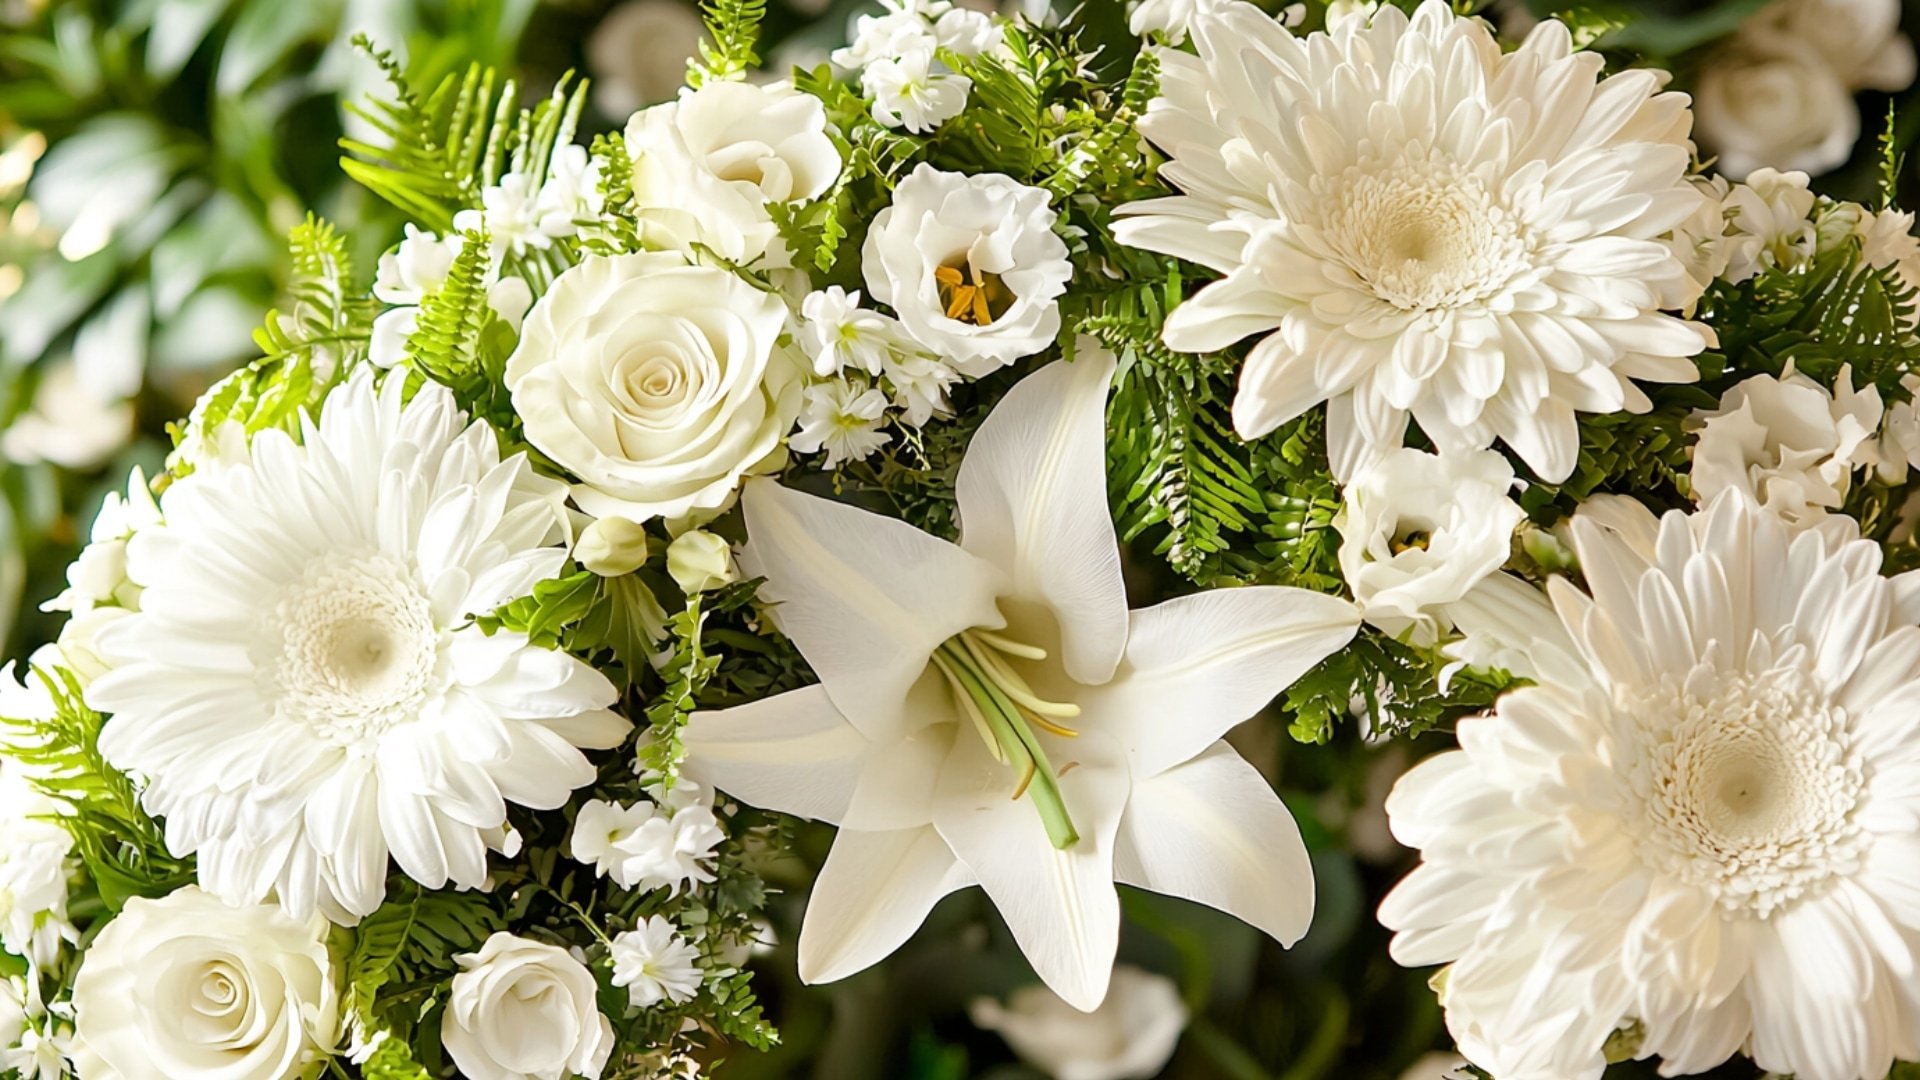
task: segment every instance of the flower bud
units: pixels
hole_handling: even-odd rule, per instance
[[[604,577],[618,577],[634,571],[646,562],[648,550],[647,537],[643,526],[628,519],[617,517],[603,517],[595,520],[583,531],[574,548],[574,558],[587,570]]]
[[[735,579],[730,549],[726,541],[715,534],[702,530],[691,530],[674,539],[667,550],[667,571],[687,594],[692,595],[730,583]]]

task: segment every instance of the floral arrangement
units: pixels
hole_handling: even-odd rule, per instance
[[[1499,1080],[1598,1077],[1610,1060],[1657,1058],[1668,1075],[1708,1070],[1737,1055],[1804,1080],[1877,1080],[1920,1053],[1919,632],[1912,511],[1920,244],[1891,190],[1873,207],[1814,196],[1804,175],[1760,169],[1729,183],[1695,155],[1689,100],[1649,69],[1610,71],[1579,19],[1543,21],[1516,44],[1442,2],[1266,11],[1242,1],[1141,3],[1124,56],[1095,49],[1078,20],[1039,26],[925,0],[894,0],[822,67],[751,82],[760,3],[717,0],[685,92],[584,145],[574,139],[587,90],[565,81],[535,107],[483,67],[419,90],[396,67],[342,167],[410,220],[367,280],[335,228],[312,218],[292,232],[295,286],[255,335],[262,357],[213,387],[177,426],[165,472],[110,499],[58,602],[66,628],[6,690],[0,857],[0,1068],[27,1077],[684,1077],[775,1042],[746,966],[795,818],[838,826],[798,935],[799,976],[830,983],[883,961],[949,893],[980,887],[1052,997],[977,1009],[980,1023],[1039,1046],[1057,1008],[1175,1037],[1185,1006],[1117,959],[1123,885],[1213,906],[1290,945],[1314,918],[1313,864],[1292,813],[1226,734],[1261,715],[1315,745],[1352,719],[1374,740],[1454,734],[1387,798],[1393,831],[1424,860],[1380,908],[1400,964],[1428,968],[1461,1053]]]

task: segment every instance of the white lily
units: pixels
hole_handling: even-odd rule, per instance
[[[1088,344],[1077,361],[1055,363],[1016,385],[976,433],[956,481],[965,538],[956,546],[898,521],[758,480],[742,497],[750,539],[740,558],[821,684],[691,720],[686,773],[758,806],[835,823],[841,830],[814,889],[799,941],[800,976],[809,982],[835,981],[876,963],[905,942],[940,898],[975,883],[986,889],[1041,978],[1068,1003],[1090,1011],[1105,998],[1121,923],[1116,881],[1224,909],[1289,945],[1305,932],[1314,908],[1311,869],[1298,828],[1266,780],[1220,738],[1353,635],[1359,618],[1341,599],[1279,586],[1218,590],[1128,612],[1115,533],[1105,499],[1104,409],[1114,358]]]

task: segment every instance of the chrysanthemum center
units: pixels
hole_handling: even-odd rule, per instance
[[[1527,247],[1516,221],[1475,176],[1444,160],[1414,158],[1388,163],[1361,163],[1321,185],[1329,210],[1324,223],[1324,241],[1369,291],[1382,301],[1402,309],[1424,311],[1481,303],[1505,289],[1527,266]]]
[[[932,662],[947,681],[957,709],[969,719],[994,758],[1018,772],[1010,794],[1014,800],[1029,796],[1056,848],[1067,849],[1080,839],[1062,799],[1057,774],[1036,734],[1035,728],[1066,739],[1079,734],[1065,723],[1079,716],[1079,706],[1040,699],[1016,669],[1016,661],[1034,662],[1047,659],[1046,650],[976,628],[955,636],[937,649]]]
[[[302,723],[326,740],[345,746],[363,743],[414,717],[430,690],[437,663],[439,637],[428,600],[405,566],[378,554],[355,557],[332,556],[313,561],[300,581],[286,591],[276,606],[266,646],[277,650],[277,657],[264,668],[272,673],[279,715]]]
[[[1789,669],[1753,676],[1696,678],[1689,687],[1663,687],[1637,696],[1628,706],[1640,744],[1627,774],[1644,814],[1646,859],[1656,868],[1712,893],[1727,911],[1767,917],[1778,907],[1820,890],[1856,863],[1863,844],[1854,818],[1865,780],[1851,745],[1844,713],[1830,703],[1805,672]]]

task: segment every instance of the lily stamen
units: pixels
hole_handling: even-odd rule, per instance
[[[1078,733],[1047,718],[1078,716],[1080,709],[1071,703],[1048,702],[1038,697],[1007,661],[1006,656],[1045,657],[1044,650],[993,635],[968,630],[943,643],[934,653],[933,662],[946,680],[960,711],[966,714],[995,760],[1018,771],[1011,799],[1031,798],[1054,847],[1063,850],[1078,842],[1079,836],[1067,811],[1058,786],[1058,778],[1034,732],[1034,727],[1059,737],[1073,737]]]

